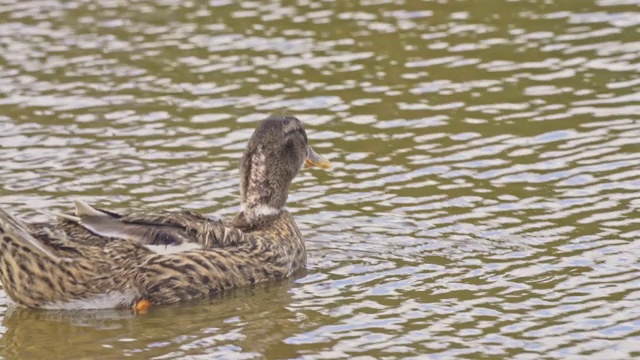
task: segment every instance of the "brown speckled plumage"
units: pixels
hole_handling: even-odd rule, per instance
[[[80,213],[60,219],[58,224],[25,224],[0,208],[0,278],[8,295],[18,304],[35,308],[84,308],[129,307],[141,300],[147,300],[154,304],[168,304],[200,298],[228,289],[285,277],[306,266],[306,252],[304,242],[291,214],[284,209],[289,185],[303,164],[327,167],[329,163],[311,150],[301,124],[297,118],[272,116],[261,123],[250,140],[241,163],[242,211],[231,221],[226,223],[191,212],[140,212],[121,215],[101,210],[90,209],[90,214]],[[199,244],[199,249],[164,254],[154,251],[152,245],[170,248],[185,243]]]

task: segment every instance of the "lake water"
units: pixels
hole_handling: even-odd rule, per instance
[[[0,206],[27,219],[48,220],[41,210],[69,210],[73,197],[114,210],[133,208],[183,208],[230,217],[238,208],[238,159],[257,122],[272,113],[289,113],[304,121],[312,146],[335,164],[331,171],[303,171],[293,184],[289,204],[306,239],[309,253],[308,275],[236,292],[202,303],[154,308],[138,318],[125,311],[47,312],[14,308],[3,291],[0,297],[0,356],[9,359],[31,358],[278,359],[395,359],[399,358],[628,359],[640,355],[640,0],[452,1],[233,1],[11,0],[0,2]]]

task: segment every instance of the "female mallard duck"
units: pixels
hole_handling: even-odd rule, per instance
[[[232,288],[284,277],[306,265],[306,251],[303,239],[290,213],[284,208],[291,182],[303,165],[328,168],[330,163],[312,150],[301,122],[295,117],[272,116],[261,122],[249,141],[241,162],[241,210],[228,224],[190,212],[135,213],[123,216],[76,202],[76,216],[62,215],[58,227],[23,223],[0,208],[0,279],[7,293],[16,303],[33,308],[58,309],[77,309],[131,307],[141,310],[151,304],[168,304],[200,298]]]

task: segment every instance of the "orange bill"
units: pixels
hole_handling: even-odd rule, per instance
[[[306,159],[304,164],[304,168],[316,167],[324,169],[327,169],[331,167],[331,163],[325,158],[317,153],[308,145],[308,155]]]

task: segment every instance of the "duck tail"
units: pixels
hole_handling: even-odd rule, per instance
[[[11,256],[11,251],[7,251],[7,247],[25,247],[38,255],[46,257],[57,264],[61,259],[48,249],[42,242],[32,235],[26,224],[4,210],[0,208],[0,257],[4,257]]]

